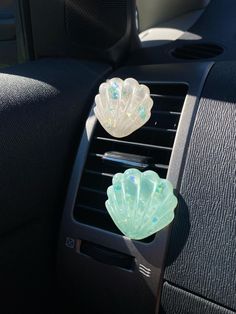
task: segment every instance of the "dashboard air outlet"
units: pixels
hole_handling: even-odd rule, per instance
[[[220,46],[215,44],[204,43],[198,44],[189,44],[178,47],[174,49],[171,53],[173,57],[180,59],[190,60],[209,59],[214,58],[223,53],[224,49]]]
[[[187,92],[187,86],[184,84],[150,84],[144,83],[149,86],[154,103],[150,120],[141,128],[132,134],[122,139],[116,139],[112,137],[97,123],[90,146],[77,195],[74,211],[74,218],[81,223],[93,226],[116,233],[121,234],[118,230],[107,212],[104,204],[107,198],[106,193],[107,188],[111,185],[113,175],[118,172],[124,172],[125,169],[133,167],[142,170],[153,170],[157,172],[161,178],[165,178],[167,174],[170,159],[177,129],[182,109]]]

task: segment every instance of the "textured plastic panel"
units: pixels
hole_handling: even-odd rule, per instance
[[[236,157],[236,139],[235,135],[236,119],[236,62],[216,64],[208,78],[200,104],[191,139],[180,192],[183,204],[178,210],[172,233],[168,262],[165,274],[166,279],[183,288],[236,311],[236,243],[235,239],[236,221],[236,187],[235,183]],[[163,294],[163,305],[167,302]],[[167,301],[174,302],[174,298]]]
[[[160,310],[160,314],[169,314],[167,313],[176,314],[187,314],[191,313],[198,314],[234,314],[235,312],[218,305],[191,293],[174,286],[170,285],[169,283],[165,282],[163,286],[163,306]]]

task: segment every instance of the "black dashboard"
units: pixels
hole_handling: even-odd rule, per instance
[[[204,9],[196,22],[178,39],[165,44],[146,47],[139,42],[135,21],[135,1],[103,1],[99,2],[72,0],[59,1],[55,0],[19,1],[17,29],[20,59],[28,62],[1,69],[0,78],[1,97],[0,102],[0,187],[0,236],[1,267],[0,272],[1,312],[9,314],[43,313],[148,314],[232,314],[236,312],[236,187],[235,183],[236,165],[236,57],[236,4],[234,0],[212,0]],[[178,202],[173,223],[156,234],[140,241],[133,241],[121,234],[105,210],[106,191],[115,173],[124,171],[132,156],[140,155],[148,161],[146,167],[172,182]],[[132,77],[149,87],[154,104],[149,122],[131,135],[121,139],[114,139],[102,129],[94,114],[94,98],[101,83],[111,77],[127,78]],[[126,156],[126,163],[110,162],[106,157],[111,152]],[[4,65],[15,61],[4,52]],[[15,37],[10,41],[16,50]],[[9,44],[7,40],[1,42],[2,47]]]

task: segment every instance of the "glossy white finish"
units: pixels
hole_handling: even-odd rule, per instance
[[[124,137],[129,135],[142,126],[148,121],[151,115],[151,109],[153,105],[153,101],[150,96],[149,88],[146,85],[140,84],[133,78],[128,78],[124,81],[119,78],[114,78],[104,83],[100,84],[99,93],[95,98],[96,107],[95,107],[94,111],[97,118],[105,130],[111,135],[118,138]]]

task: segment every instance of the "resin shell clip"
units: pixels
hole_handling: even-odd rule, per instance
[[[107,193],[108,199],[105,204],[109,214],[120,231],[130,239],[141,240],[157,232],[167,226],[174,218],[174,210],[177,205],[177,199],[173,193],[173,188],[171,184],[168,180],[162,179],[153,171],[149,171],[141,172],[136,169],[129,169],[122,173],[118,173],[114,175],[112,185],[108,188]]]
[[[107,132],[114,137],[121,138],[129,135],[144,125],[149,119],[151,115],[151,109],[153,105],[153,101],[150,96],[150,90],[146,85],[140,84],[133,78],[128,78],[124,81],[119,78],[114,78],[104,83],[100,84],[99,93],[95,98],[96,105],[94,109],[95,114],[100,123]]]

